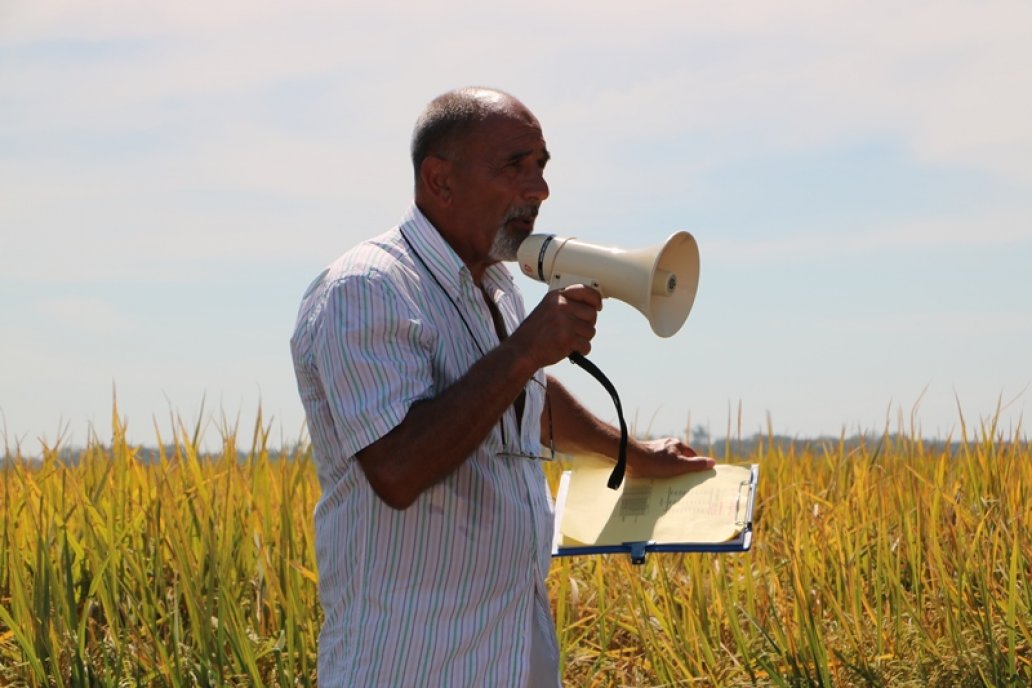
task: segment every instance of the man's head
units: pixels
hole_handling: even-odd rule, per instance
[[[443,94],[431,102],[417,120],[412,139],[412,157],[415,175],[416,203],[474,272],[492,262],[514,259],[518,244],[531,232],[540,204],[549,194],[542,172],[549,156],[538,121],[522,103],[507,93],[487,88],[466,88]]]

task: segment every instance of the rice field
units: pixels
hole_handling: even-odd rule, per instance
[[[549,581],[568,686],[1032,686],[1032,447],[1016,432],[1007,437],[991,421],[944,444],[928,445],[915,435],[894,431],[865,443],[761,441],[747,456],[713,448],[720,459],[761,465],[753,549],[744,554],[651,555],[644,566],[632,566],[625,557],[556,559]],[[174,438],[155,431],[154,446],[166,447],[153,459],[125,441],[125,427],[116,412],[110,442],[94,441],[72,461],[62,461],[60,447],[45,447],[39,463],[8,447],[0,472],[0,686],[314,686],[320,613],[311,514],[320,491],[308,448],[271,452],[260,413],[249,438],[225,428],[221,453],[201,455],[197,428],[179,427]]]

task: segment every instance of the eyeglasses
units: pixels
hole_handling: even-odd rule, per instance
[[[549,456],[544,456],[528,454],[517,452],[498,452],[496,456],[502,458],[518,458],[542,461],[555,461],[556,457],[554,441],[554,433],[551,407],[547,392],[547,386],[532,376],[531,381],[542,387],[545,391],[545,406],[548,424],[548,438]]]

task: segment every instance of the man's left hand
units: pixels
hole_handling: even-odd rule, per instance
[[[635,477],[650,478],[664,478],[677,476],[685,473],[712,469],[716,463],[713,458],[699,456],[693,448],[681,441],[671,437],[644,441],[632,441],[628,447],[628,474]]]

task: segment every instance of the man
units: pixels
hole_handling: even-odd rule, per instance
[[[539,208],[550,192],[542,174],[549,157],[540,125],[527,108],[512,96],[492,89],[472,88],[446,93],[430,103],[417,121],[412,142],[416,200],[399,226],[348,251],[318,277],[305,293],[291,347],[323,493],[315,512],[321,602],[326,615],[318,654],[321,686],[558,686],[558,650],[544,583],[550,561],[552,506],[538,456],[543,439],[553,433],[557,449],[615,456],[619,433],[590,414],[541,369],[574,353],[588,354],[601,299],[595,290],[580,285],[549,293],[529,315],[502,260],[514,260],[517,246],[532,231]],[[627,470],[635,475],[666,476],[713,466],[679,441],[630,442]]]

